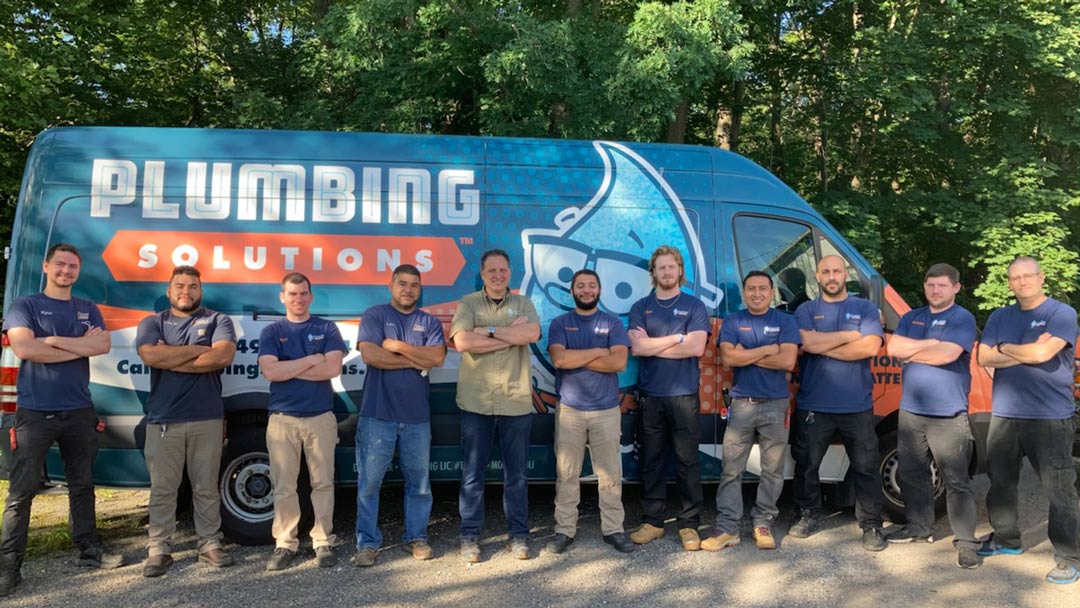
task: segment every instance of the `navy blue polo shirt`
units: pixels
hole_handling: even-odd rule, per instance
[[[796,321],[792,315],[771,308],[761,315],[755,315],[744,309],[725,316],[717,343],[727,343],[749,349],[776,344],[802,344]],[[741,367],[733,367],[734,383],[731,392],[732,397],[777,399],[790,397],[787,379],[787,371],[770,369],[756,365],[748,365]]]
[[[629,348],[630,342],[626,330],[616,316],[598,310],[590,315],[580,315],[575,310],[553,318],[548,330],[548,345],[557,344],[571,350],[584,350],[594,348],[609,348],[619,345]],[[577,410],[590,411],[609,409],[619,405],[618,374],[613,372],[599,372],[582,367],[577,369],[556,369],[555,390],[560,402]]]
[[[408,368],[384,370],[367,364],[360,415],[386,421],[411,424],[430,422],[430,384],[428,376],[421,376],[420,370]],[[381,346],[384,339],[398,340],[414,346],[445,346],[442,325],[436,317],[418,308],[408,314],[403,314],[387,303],[369,308],[364,314],[358,332],[357,343],[368,342]]]
[[[151,393],[147,403],[147,419],[148,423],[189,422],[223,418],[224,406],[221,394],[222,384],[220,371],[201,373],[188,373],[151,367]],[[139,323],[136,336],[136,347],[158,344],[159,340],[170,346],[187,346],[194,345],[211,346],[217,342],[225,341],[236,342],[233,321],[226,315],[203,307],[186,317],[173,315],[170,309],[147,317]]]
[[[54,363],[40,363],[27,360],[21,361],[17,382],[17,408],[38,411],[63,411],[93,407],[89,387],[89,358],[80,357],[70,361]],[[83,337],[91,327],[105,328],[104,320],[96,304],[88,300],[74,297],[68,300],[58,300],[41,293],[16,299],[6,314],[3,327],[5,331],[15,328],[29,328],[37,339],[52,336],[73,338]]]
[[[709,314],[700,299],[681,291],[676,297],[659,301],[654,293],[634,303],[629,314],[628,329],[643,328],[649,337],[659,337],[701,331],[710,333]],[[649,356],[639,358],[639,368],[638,389],[650,396],[666,397],[698,394],[700,377],[698,356],[679,359],[671,359]]]
[[[994,370],[992,408],[994,416],[1025,419],[1064,419],[1073,417],[1075,408],[1073,398],[1073,352],[1078,334],[1077,313],[1072,307],[1048,297],[1043,303],[1031,310],[1023,310],[1016,304],[1000,308],[992,313],[983,331],[982,342],[991,347],[1000,343],[1011,344],[1026,344],[1036,342],[1041,334],[1046,333],[1064,340],[1068,345],[1043,364],[1023,364]]]
[[[944,311],[932,313],[928,306],[910,311],[902,317],[896,330],[896,335],[918,340],[933,339],[958,345],[964,350],[959,357],[949,364],[938,366],[915,362],[905,363],[902,372],[903,391],[899,407],[916,414],[934,416],[954,416],[967,410],[971,382],[970,365],[971,353],[977,333],[975,318],[971,313],[962,307],[955,304]]]
[[[873,383],[869,358],[853,361],[845,361],[804,352],[800,359],[800,385],[796,398],[797,409],[833,413],[855,413],[871,409],[873,405],[872,397]],[[850,296],[839,302],[827,302],[819,297],[801,305],[794,315],[800,330],[811,330],[819,332],[857,331],[863,336],[883,336],[879,310],[870,301]]]
[[[260,335],[259,356],[271,355],[282,361],[297,360],[313,354],[325,354],[335,351],[349,352],[336,325],[332,322],[312,315],[307,320],[297,323],[284,318],[277,321],[264,328]],[[332,410],[334,393],[330,380],[314,381],[294,378],[289,380],[270,383],[269,411],[302,417],[315,416]]]

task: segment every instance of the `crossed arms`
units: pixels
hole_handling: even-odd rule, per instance
[[[774,370],[790,370],[794,367],[797,358],[798,346],[793,343],[784,343],[770,344],[748,349],[739,344],[734,344],[727,342],[721,342],[720,347],[723,365],[730,368],[735,367],[744,367],[752,365]]]
[[[876,335],[862,335],[858,330],[851,330],[827,332],[819,332],[812,330],[800,329],[802,340],[802,350],[807,353],[819,355],[843,361],[855,361],[868,358],[877,353],[882,343],[881,337]]]
[[[925,339],[916,339],[894,334],[890,338],[887,346],[889,354],[898,358],[904,363],[920,363],[935,366],[943,366],[957,360],[964,353],[964,348],[956,343],[929,338]]]
[[[636,356],[642,357],[647,356],[669,359],[681,359],[702,356],[705,350],[708,332],[701,330],[691,331],[685,334],[675,334],[664,336],[650,337],[642,327],[635,327],[627,331],[631,342],[631,352]],[[684,336],[680,344],[680,338]]]
[[[200,345],[166,345],[163,340],[158,340],[157,344],[140,346],[137,350],[139,355],[148,366],[176,372],[197,374],[216,371],[224,368],[232,362],[236,349],[236,344],[231,340],[222,340],[215,342],[210,346]]]
[[[615,345],[608,348],[600,347],[585,349],[569,349],[560,344],[549,344],[548,351],[554,365],[558,369],[579,369],[583,368],[602,373],[616,373],[625,369],[628,356],[627,346]]]
[[[1069,344],[1064,339],[1044,332],[1035,342],[1024,344],[999,343],[991,347],[984,343],[980,343],[977,353],[978,363],[984,367],[999,368],[1006,368],[1024,364],[1036,365],[1047,362]]]
[[[381,345],[366,341],[360,342],[358,346],[364,364],[385,370],[404,369],[411,368],[424,371],[443,365],[446,353],[446,345],[424,346],[415,346],[402,341],[387,338],[382,341]]]
[[[8,330],[7,334],[14,353],[21,359],[41,363],[60,363],[82,358],[108,353],[111,347],[110,333],[101,327],[91,326],[82,337],[67,337],[51,336],[36,338],[32,329],[25,327],[15,327]]]
[[[327,353],[317,353],[293,360],[281,360],[273,355],[263,355],[258,358],[258,363],[264,376],[271,382],[280,382],[295,379],[299,379],[311,381],[321,381],[328,380],[340,376],[344,352],[339,350],[334,350]]]
[[[475,327],[470,330],[461,330],[454,334],[452,338],[455,348],[460,352],[465,353],[480,354],[498,351],[513,346],[519,346],[534,343],[540,338],[540,327],[538,323],[530,322],[525,316],[519,316],[509,325],[495,326],[494,338],[488,336],[488,327]]]

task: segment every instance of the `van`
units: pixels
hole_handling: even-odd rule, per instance
[[[268,386],[257,365],[258,337],[266,324],[282,316],[278,296],[282,275],[297,270],[312,277],[313,313],[335,320],[351,349],[334,384],[340,438],[335,459],[338,482],[355,485],[354,434],[366,368],[354,347],[360,316],[369,306],[387,302],[391,270],[400,263],[414,263],[423,273],[423,307],[448,326],[460,297],[479,288],[480,255],[490,247],[510,252],[513,287],[533,301],[545,329],[553,317],[574,307],[566,286],[574,270],[592,267],[603,280],[602,308],[625,319],[633,303],[650,292],[648,258],[657,245],[669,244],[684,252],[688,291],[706,303],[713,321],[713,343],[723,316],[742,307],[739,279],[750,270],[766,270],[778,280],[774,305],[788,310],[819,292],[813,276],[819,257],[838,253],[847,263],[849,292],[877,304],[890,333],[909,306],[832,226],[780,180],[744,157],[722,150],[695,146],[508,138],[200,129],[82,127],[52,129],[40,134],[31,149],[19,198],[8,259],[4,304],[43,289],[42,259],[50,244],[69,241],[82,251],[83,268],[73,293],[99,303],[112,337],[112,352],[91,359],[91,392],[105,428],[94,472],[96,484],[146,488],[150,481],[142,453],[150,372],[134,350],[136,326],[143,317],[168,307],[164,288],[174,266],[189,263],[202,271],[205,306],[231,315],[239,334],[235,361],[221,372],[228,427],[220,480],[224,532],[239,543],[268,541],[274,500],[264,439]],[[432,480],[460,479],[459,430],[454,391],[460,357],[452,349],[443,367],[432,370]],[[883,349],[873,360],[874,405],[881,442],[883,483],[890,515],[902,516],[895,452],[901,364]],[[543,339],[533,346],[534,420],[528,464],[531,480],[555,479],[553,441],[554,372]],[[719,479],[724,421],[723,394],[732,377],[720,367],[718,350],[711,344],[701,359],[702,478]],[[626,479],[637,479],[633,393],[637,366],[633,358],[619,377],[623,398],[623,466]],[[978,367],[972,369],[971,419],[977,436],[984,439],[990,411],[990,377]],[[3,426],[11,427],[18,360],[7,347],[2,355]],[[841,445],[833,445],[821,467],[821,478],[843,488],[849,464]],[[46,464],[50,476],[60,480],[60,457],[54,449]],[[488,470],[490,480],[502,479],[497,458]]]

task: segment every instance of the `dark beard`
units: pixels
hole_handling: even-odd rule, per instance
[[[201,297],[200,299],[193,301],[192,304],[186,307],[182,307],[175,305],[172,306],[177,310],[184,313],[191,313],[198,310],[201,306]]]
[[[597,298],[591,302],[587,303],[582,301],[576,296],[572,296],[575,303],[575,306],[582,310],[592,310],[597,307],[599,302],[599,298]]]

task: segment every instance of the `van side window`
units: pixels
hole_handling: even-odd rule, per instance
[[[760,270],[773,276],[775,285],[773,305],[779,309],[793,312],[799,305],[818,296],[818,287],[814,278],[816,267],[813,232],[809,226],[796,222],[767,217],[740,215],[734,219],[735,246],[741,278],[751,271]]]

